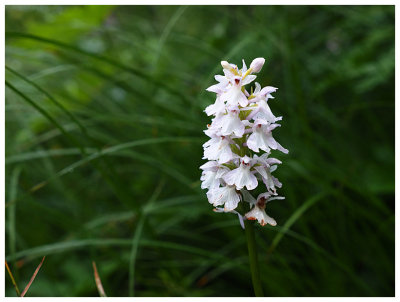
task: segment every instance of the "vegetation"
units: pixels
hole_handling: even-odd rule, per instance
[[[214,100],[214,95],[204,90],[214,82],[213,75],[220,72],[220,61],[249,62],[256,57],[265,57],[267,61],[257,80],[262,84],[280,88],[269,103],[274,113],[284,117],[284,126],[274,131],[282,145],[291,150],[288,155],[278,155],[285,162],[275,173],[284,185],[280,192],[286,199],[269,203],[268,213],[277,220],[278,226],[255,227],[263,290],[267,296],[394,296],[394,192],[394,87],[394,6],[6,6],[6,122],[6,205],[6,259],[20,289],[25,288],[42,257],[47,256],[26,296],[99,296],[93,272],[94,260],[106,296],[253,296],[245,236],[236,215],[214,213],[200,184],[202,145],[207,139],[203,132],[209,119],[202,110]],[[6,271],[6,296],[16,296],[13,285]]]

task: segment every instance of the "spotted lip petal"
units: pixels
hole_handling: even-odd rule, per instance
[[[217,116],[226,112],[225,105],[224,101],[220,98],[217,98],[215,103],[210,105],[207,107],[206,107],[205,111],[208,116],[215,115]]]
[[[256,130],[248,137],[247,144],[249,148],[255,152],[259,152],[259,148],[260,149],[266,152],[270,152],[270,149],[268,145],[268,137],[261,131]]]
[[[200,169],[207,171],[208,170],[214,170],[214,171],[218,170],[218,163],[215,161],[210,161],[206,163],[201,166],[200,165]]]
[[[244,93],[241,91],[241,87],[236,85],[229,87],[228,90],[221,94],[221,99],[228,104],[234,106],[241,105],[239,106],[246,107],[248,104],[248,100]]]
[[[221,134],[223,135],[227,135],[234,134],[239,137],[243,136],[245,130],[245,126],[240,119],[238,115],[239,111],[238,109],[236,110],[228,110],[228,114],[223,116],[219,122],[221,126]]]
[[[236,191],[235,187],[233,186],[226,186],[222,187],[219,187],[209,191],[207,194],[210,203],[211,203],[215,206],[219,206],[224,205],[224,210],[227,211],[231,211],[235,209],[240,201],[240,196]]]
[[[230,185],[235,185],[238,190],[242,190],[244,186],[248,189],[246,190],[252,190],[256,188],[258,184],[257,178],[250,172],[250,167],[245,164],[241,163],[239,167],[225,174],[223,178],[226,183]]]
[[[207,142],[203,145],[204,149],[204,159],[212,160],[216,160],[220,164],[222,164],[228,162],[233,159],[238,157],[238,155],[234,154],[231,149],[230,147],[229,140],[224,138],[225,137],[216,137],[218,138],[213,138]]]
[[[215,171],[211,171],[204,171],[200,179],[202,181],[201,188],[203,189],[207,189],[219,187],[220,183],[220,179],[216,177],[217,172]]]
[[[265,212],[265,210],[261,209],[257,206],[255,206],[251,211],[245,214],[245,218],[249,220],[257,220],[260,224],[262,226],[269,224],[273,226],[276,226],[277,223],[276,222],[272,217],[268,216]]]

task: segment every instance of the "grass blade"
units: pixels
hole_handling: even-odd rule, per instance
[[[64,242],[60,242],[38,246],[33,248],[20,251],[16,253],[16,259],[20,259],[26,257],[36,258],[44,254],[50,255],[51,254],[61,253],[66,251],[73,250],[95,246],[103,247],[112,246],[132,246],[132,239],[118,238],[105,238],[103,239],[91,239],[73,240]],[[147,247],[157,247],[190,253],[201,256],[208,257],[211,255],[214,257],[222,257],[217,253],[210,253],[210,251],[200,248],[173,242],[154,240],[145,240],[140,240],[140,245]],[[10,258],[8,255],[5,260]]]
[[[138,146],[155,144],[171,142],[197,142],[201,143],[203,140],[198,138],[190,137],[162,137],[160,138],[153,138],[138,140],[133,141],[112,146],[113,147],[106,148],[90,155],[66,167],[47,179],[37,184],[29,189],[28,194],[35,192],[45,186],[51,181],[56,179],[71,172],[75,169],[85,164],[103,156],[110,154],[115,153],[122,150],[127,149]],[[22,198],[25,194],[18,198],[9,202],[6,206],[8,206],[13,203]]]
[[[94,275],[96,286],[98,290],[100,296],[103,297],[107,297],[107,295],[106,295],[103,287],[102,284],[100,277],[98,273],[95,261],[92,261],[93,271],[94,269]]]
[[[8,225],[9,245],[9,249],[12,260],[11,261],[14,267],[16,267],[15,255],[16,251],[16,205],[11,205],[8,210]],[[17,190],[21,169],[20,165],[13,169],[11,176],[9,200],[15,200],[17,195],[18,189]],[[16,277],[18,278],[18,274]]]
[[[271,253],[277,246],[283,237],[290,228],[302,215],[306,210],[318,201],[327,196],[329,192],[322,192],[312,197],[300,206],[290,217],[286,222],[279,233],[277,234],[273,240],[268,252]]]
[[[131,252],[129,262],[129,295],[134,296],[135,269],[135,265],[137,256],[137,252],[139,247],[139,242],[142,232],[145,220],[147,216],[145,211],[142,211],[141,216],[138,223],[133,236]],[[149,206],[157,199],[161,192],[161,190],[165,182],[163,180],[155,190],[147,203]]]
[[[21,297],[24,297],[25,295],[29,289],[31,285],[39,271],[45,259],[45,257],[44,255],[40,263],[37,267],[29,282],[25,288],[21,295]]]
[[[85,128],[73,114],[69,111],[59,102],[53,97],[45,90],[43,89],[38,85],[34,82],[30,80],[13,69],[9,67],[6,64],[5,68],[12,73],[35,88],[42,93],[51,101],[63,112],[74,122],[85,136],[87,136],[87,133]]]
[[[172,16],[168,23],[166,25],[163,31],[158,43],[158,47],[156,52],[156,56],[154,60],[153,66],[157,67],[159,60],[160,56],[163,47],[172,29],[184,12],[187,8],[189,6],[180,6],[175,12]]]
[[[16,93],[18,95],[21,97],[28,103],[38,111],[52,123],[62,132],[62,134],[69,138],[72,138],[60,124],[49,114],[42,108],[39,106],[31,99],[11,84],[6,80],[5,82],[6,86]]]
[[[17,295],[17,296],[21,296],[19,289],[17,285],[9,267],[7,261],[5,261],[5,264],[8,274],[9,275],[13,285],[16,291]]]

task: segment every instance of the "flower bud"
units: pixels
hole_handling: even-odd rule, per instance
[[[221,65],[224,69],[228,69],[228,70],[232,69],[232,68],[228,62],[226,61],[221,61]]]
[[[258,73],[260,71],[263,66],[265,62],[265,59],[263,58],[257,58],[253,60],[250,66],[250,70],[251,69],[253,73]]]

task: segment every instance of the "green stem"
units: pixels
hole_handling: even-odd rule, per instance
[[[251,274],[254,291],[256,297],[264,297],[263,289],[262,288],[260,276],[259,269],[257,254],[255,239],[254,226],[254,221],[245,220],[245,230],[247,242],[249,257]]]

